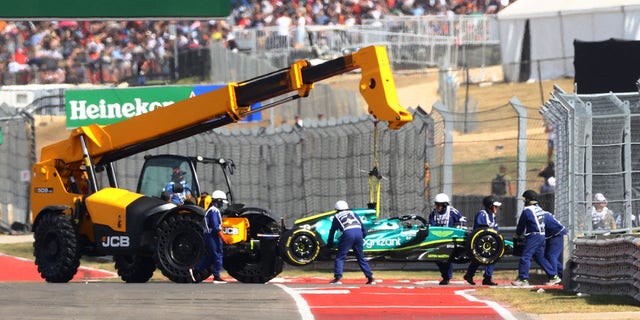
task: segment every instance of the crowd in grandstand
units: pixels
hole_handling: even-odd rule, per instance
[[[0,60],[0,84],[59,83],[117,83],[134,79],[144,79],[143,74],[167,75],[171,73],[176,54],[182,50],[208,47],[211,41],[220,41],[234,49],[232,28],[259,28],[265,26],[277,27],[281,36],[290,38],[293,46],[303,46],[305,41],[304,28],[308,25],[327,25],[331,24],[354,25],[368,19],[380,19],[387,15],[457,15],[495,13],[509,4],[508,0],[276,0],[232,0],[232,13],[228,19],[197,21],[132,20],[119,22],[113,21],[0,21]],[[132,84],[143,85],[141,80]]]

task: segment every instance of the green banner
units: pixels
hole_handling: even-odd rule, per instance
[[[0,18],[14,20],[63,19],[80,19],[89,20],[93,18],[103,19],[114,18],[203,18],[226,17],[230,15],[231,5],[231,0],[190,0],[186,2],[171,0],[120,0],[98,1],[89,2],[84,0],[27,0],[25,1],[4,1],[0,6]]]
[[[95,123],[105,125],[113,123],[164,107],[188,98],[193,94],[194,86],[163,86],[161,87],[127,88],[123,88],[88,90],[65,90],[66,124],[67,128],[74,128]]]

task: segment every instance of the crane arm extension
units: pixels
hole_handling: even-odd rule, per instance
[[[248,114],[252,104],[293,92],[305,98],[316,82],[360,68],[362,71],[359,89],[368,105],[369,112],[380,121],[388,121],[391,129],[399,129],[406,123],[412,120],[412,115],[399,104],[385,47],[371,45],[352,54],[337,58],[315,66],[309,66],[306,61],[299,61],[284,69],[240,83],[230,83],[219,89],[178,102],[110,125],[89,125],[74,129],[68,139],[43,147],[41,155],[41,160],[59,159],[66,163],[74,163],[82,160],[83,152],[78,135],[86,137],[88,151],[96,163],[104,163],[113,161],[238,121]]]
[[[398,129],[408,122],[412,121],[412,115],[400,105],[398,99],[389,61],[385,47],[379,46],[369,46],[351,54],[340,57],[315,66],[307,66],[305,61],[300,61],[291,66],[291,72],[276,80],[273,76],[258,79],[241,85],[236,89],[239,105],[250,105],[257,102],[294,90],[299,90],[299,95],[304,96],[316,82],[361,68],[361,77],[359,89],[368,105],[369,113],[381,121],[387,121],[391,129]]]

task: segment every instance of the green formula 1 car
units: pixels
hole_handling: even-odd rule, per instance
[[[375,209],[357,208],[352,210],[359,215],[368,233],[364,241],[364,247],[365,257],[369,260],[400,261],[404,262],[413,261],[433,262],[438,261],[450,261],[454,263],[467,263],[473,259],[483,265],[495,263],[506,253],[511,252],[513,248],[513,243],[505,240],[496,230],[488,228],[479,229],[473,232],[462,228],[442,227],[429,226],[428,222],[422,217],[414,215],[410,215],[388,218],[378,218]],[[318,260],[329,260],[337,251],[337,242],[340,232],[336,232],[334,242],[335,246],[331,248],[327,247],[329,233],[335,211],[327,212],[296,220],[293,227],[284,231],[279,243],[280,254],[286,263],[296,266],[303,266]]]

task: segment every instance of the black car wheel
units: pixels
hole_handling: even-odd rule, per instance
[[[301,228],[297,228],[288,231],[284,234],[280,242],[280,251],[284,261],[293,266],[303,266],[312,263],[318,255],[320,251],[320,244],[318,238],[314,232],[310,230]]]
[[[500,260],[504,253],[505,248],[503,236],[493,229],[487,228],[483,228],[477,230],[471,234],[469,245],[469,250],[473,259],[479,263],[484,265],[493,264]]]
[[[76,273],[80,263],[79,259],[77,235],[73,224],[70,217],[61,213],[55,212],[49,212],[40,217],[34,235],[34,241],[33,245],[34,249],[35,263],[40,274],[47,282],[60,283],[64,283],[70,281]]]

